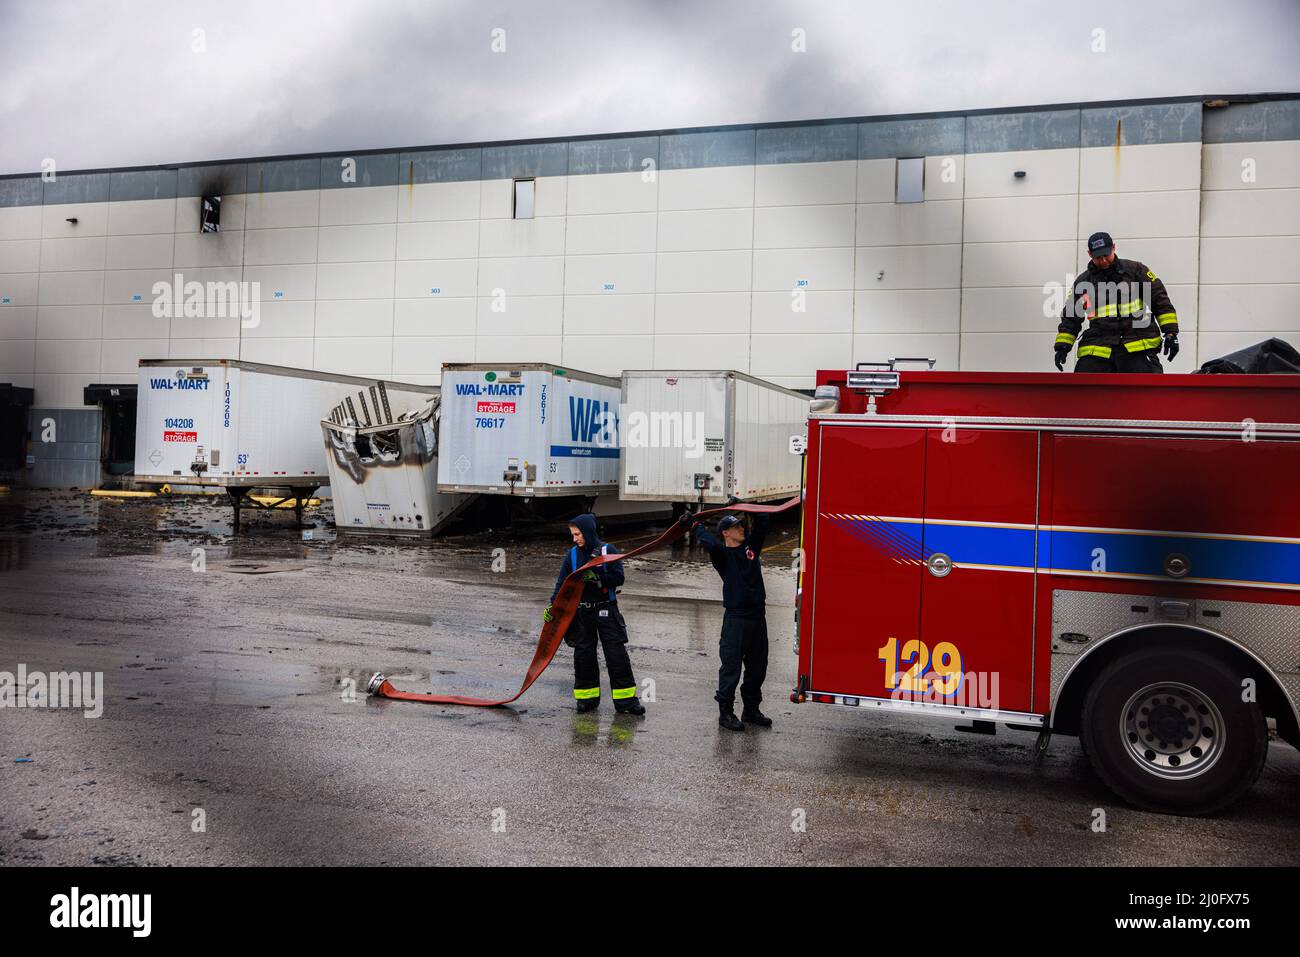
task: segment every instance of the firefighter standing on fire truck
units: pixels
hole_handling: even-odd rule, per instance
[[[1074,372],[1162,372],[1160,354],[1172,363],[1179,350],[1177,316],[1163,282],[1142,262],[1117,258],[1114,242],[1108,233],[1096,232],[1088,238],[1089,265],[1077,278],[1063,309],[1055,344],[1055,366],[1061,370],[1077,338],[1079,348]],[[1086,319],[1089,327],[1079,334]]]

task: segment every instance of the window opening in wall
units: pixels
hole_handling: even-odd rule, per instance
[[[516,179],[513,184],[514,192],[513,219],[529,219],[534,218],[535,198],[535,179]]]
[[[896,172],[896,203],[909,203],[922,202],[924,198],[924,158],[898,158]]]
[[[221,196],[210,195],[201,197],[200,206],[200,229],[201,233],[220,232]]]

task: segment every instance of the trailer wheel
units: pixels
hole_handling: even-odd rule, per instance
[[[1086,754],[1101,779],[1124,800],[1149,810],[1187,814],[1207,814],[1222,809],[1242,797],[1259,777],[1266,755],[1268,738],[1264,716],[1257,703],[1242,701],[1241,676],[1220,659],[1200,651],[1161,645],[1126,654],[1106,667],[1091,686],[1084,704],[1081,737]]]

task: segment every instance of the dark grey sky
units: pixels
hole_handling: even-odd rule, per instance
[[[37,171],[48,156],[63,170],[264,155],[754,122],[1192,94],[1300,91],[1300,0],[1091,0],[978,0],[655,2],[480,2],[236,0],[0,0],[0,172]],[[505,52],[491,49],[496,29],[504,30]],[[795,30],[803,31],[805,52],[793,50]]]

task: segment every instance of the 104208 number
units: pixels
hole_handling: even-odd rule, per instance
[[[892,636],[879,650],[879,660],[884,662],[884,684],[887,691],[922,695],[932,692],[942,696],[954,695],[961,687],[965,673],[962,654],[952,642],[940,642],[931,649],[923,641],[912,639],[901,643]]]
[[[193,418],[165,418],[164,421],[165,428],[172,429],[193,429]]]

